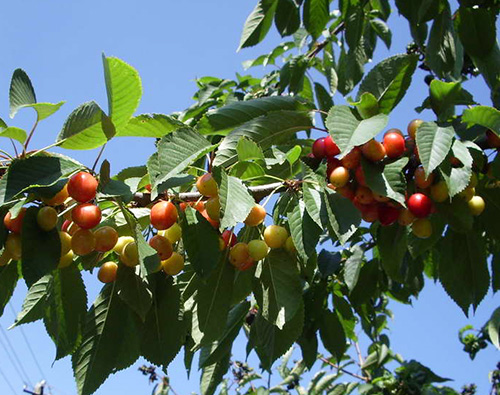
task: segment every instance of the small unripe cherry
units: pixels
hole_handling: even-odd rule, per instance
[[[398,219],[398,223],[403,226],[406,226],[410,225],[414,222],[416,218],[411,212],[409,209],[406,208],[401,210],[400,211]]]
[[[325,153],[327,157],[332,157],[337,155],[341,152],[339,148],[332,138],[331,134],[324,139],[324,141]]]
[[[55,228],[57,224],[58,219],[58,215],[56,210],[52,207],[48,206],[44,206],[38,210],[37,214],[37,218],[36,218],[38,226],[43,230],[47,232]]]
[[[167,259],[171,256],[173,252],[173,248],[171,243],[170,242],[166,237],[159,235],[155,235],[148,242],[151,247],[157,251],[158,255],[162,261]]]
[[[256,204],[251,210],[244,222],[247,226],[255,226],[259,225],[264,222],[264,220],[266,215],[266,211],[264,207],[258,204]]]
[[[162,268],[165,273],[169,275],[173,276],[178,274],[183,270],[185,262],[183,256],[176,252],[173,252],[171,256],[167,259],[161,262]]]
[[[210,218],[216,221],[220,220],[220,201],[218,197],[210,197],[205,203],[205,208],[207,213]]]
[[[264,231],[264,240],[269,247],[274,249],[283,247],[289,235],[287,231],[284,227],[276,225],[269,225]]]
[[[133,242],[136,240],[131,236],[120,236],[117,242],[113,248],[113,251],[117,253],[118,255],[122,255],[124,247],[129,243]]]
[[[284,247],[286,251],[292,254],[296,253],[296,251],[297,251],[292,237],[290,235],[285,242],[285,247]]]
[[[312,153],[316,159],[323,159],[326,155],[324,140],[326,140],[324,138],[320,138],[314,141],[312,148]]]
[[[386,155],[386,151],[383,144],[373,139],[371,139],[366,143],[361,146],[361,151],[364,157],[370,161],[377,162],[383,159]]]
[[[13,260],[20,260],[22,256],[22,242],[21,235],[18,233],[9,233],[5,242],[5,249],[9,255],[10,255]]]
[[[99,281],[100,281],[104,283],[110,283],[115,281],[117,276],[118,265],[114,262],[110,261],[105,263],[99,268],[98,275],[97,274]]]
[[[172,225],[172,226],[165,230],[161,231],[157,233],[165,237],[173,244],[174,244],[180,240],[182,236],[182,229],[178,223],[177,222]]]
[[[401,133],[393,132],[389,132],[385,134],[383,141],[384,146],[387,156],[391,159],[396,159],[402,157],[405,152],[406,148],[405,144],[405,140]]]
[[[419,218],[414,221],[412,225],[412,233],[417,237],[423,239],[429,238],[432,234],[432,224],[429,219],[425,218]]]
[[[433,183],[435,178],[433,173],[430,173],[428,177],[426,178],[424,167],[420,166],[415,170],[414,177],[416,186],[421,189],[426,189],[430,187]]]
[[[414,119],[408,124],[407,131],[409,136],[414,140],[415,140],[417,130],[424,121],[420,119]]]
[[[75,254],[81,256],[86,255],[94,251],[95,245],[95,237],[92,231],[87,229],[80,229],[74,233],[71,239],[71,248]]]
[[[267,244],[262,240],[256,240],[251,240],[248,244],[248,249],[250,257],[255,261],[259,261],[263,259],[267,256],[269,252],[269,248]]]
[[[471,213],[475,216],[479,216],[484,210],[485,208],[485,204],[484,200],[481,196],[477,196],[477,195],[472,197],[468,202],[469,209]]]
[[[109,251],[113,249],[117,243],[119,238],[117,231],[113,227],[109,226],[102,226],[94,231],[95,240],[96,238],[95,250],[99,252],[105,252]]]
[[[345,186],[349,181],[350,177],[349,170],[343,166],[339,166],[332,171],[329,176],[329,180],[331,184],[335,187],[339,188]]]
[[[475,196],[475,192],[476,192],[474,187],[468,187],[466,188],[457,195],[462,198],[467,202],[468,202]]]
[[[449,193],[447,185],[445,181],[441,181],[431,186],[430,191],[431,196],[434,201],[440,203],[442,203],[449,199]]]
[[[348,169],[353,170],[357,168],[360,164],[361,159],[362,155],[361,151],[359,147],[355,147],[345,156],[341,159],[341,164]]]
[[[362,186],[358,186],[355,193],[355,199],[360,203],[366,205],[370,204],[374,202],[373,194],[371,190],[369,188]]]
[[[49,206],[58,206],[64,203],[69,196],[69,194],[67,188],[67,183],[63,188],[52,197],[50,198],[41,198],[42,202]]]
[[[74,259],[74,254],[72,250],[69,250],[66,254],[62,255],[60,259],[57,267],[58,269],[62,269],[70,266]]]
[[[122,263],[129,267],[134,267],[138,265],[139,264],[139,260],[138,247],[136,242],[132,240],[132,242],[126,244],[123,248],[122,254],[120,255],[120,259]]]
[[[408,198],[408,208],[415,217],[420,218],[425,218],[429,216],[431,212],[433,205],[431,199],[425,195],[421,193],[415,193]]]
[[[205,173],[205,174],[201,176],[197,179],[196,186],[199,192],[203,195],[209,197],[213,197],[217,196],[218,192],[218,187],[216,182],[211,173]]]
[[[59,235],[61,247],[61,256],[66,255],[71,249],[71,237],[68,233],[63,231],[59,231]]]
[[[229,254],[229,260],[232,265],[236,267],[238,267],[246,261],[247,261],[250,256],[249,253],[249,248],[247,244],[245,243],[240,242],[230,249]]]

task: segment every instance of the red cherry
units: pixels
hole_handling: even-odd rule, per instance
[[[408,208],[415,217],[420,218],[425,218],[429,216],[432,210],[433,205],[431,199],[425,195],[421,193],[415,193],[409,197],[408,202]]]
[[[232,247],[237,244],[237,238],[235,234],[232,231],[226,230],[222,233],[222,238],[226,247],[227,247],[229,243],[229,246]]]
[[[324,158],[326,155],[325,144],[325,140],[324,138],[320,138],[314,141],[312,148],[312,152],[315,158],[320,159]]]
[[[72,221],[82,229],[92,229],[100,223],[101,219],[101,211],[98,206],[88,203],[85,203],[75,206],[71,212]]]
[[[380,222],[382,226],[387,226],[391,225],[397,221],[399,217],[400,210],[394,207],[387,205],[380,205],[378,209],[379,219]]]
[[[331,136],[329,134],[324,140],[324,144],[326,156],[329,157],[335,156],[339,154],[340,150],[337,145],[333,140]]]
[[[177,210],[174,204],[169,201],[159,201],[151,208],[150,217],[150,221],[152,226],[158,230],[164,230],[170,228],[177,220],[178,215]]]
[[[356,168],[355,173],[355,178],[359,185],[363,186],[367,186],[365,177],[363,169],[361,165],[360,165]]]
[[[87,202],[95,197],[98,185],[98,181],[96,180],[94,176],[89,173],[85,172],[79,172],[72,176],[68,182],[67,186],[67,190],[70,197],[81,203]]]
[[[387,156],[392,159],[400,158],[405,152],[406,147],[405,146],[405,141],[404,137],[400,134],[396,132],[390,132],[385,135],[383,141]]]

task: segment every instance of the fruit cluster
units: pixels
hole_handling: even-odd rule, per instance
[[[447,183],[432,172],[426,179],[424,169],[421,165],[415,141],[416,134],[423,121],[417,119],[410,122],[407,128],[408,136],[405,137],[402,131],[398,129],[392,129],[386,132],[382,142],[372,139],[360,146],[355,147],[340,160],[336,156],[341,152],[331,136],[317,139],[312,145],[312,155],[317,159],[327,161],[327,179],[329,187],[352,201],[361,213],[363,220],[370,223],[377,221],[383,226],[388,226],[396,222],[404,226],[410,226],[414,235],[420,238],[429,238],[432,234],[432,224],[429,217],[436,209],[434,203],[442,203],[450,200]],[[370,189],[366,181],[362,165],[362,159],[374,163],[383,163],[398,159],[407,155],[414,167],[408,166],[405,170],[408,181],[408,189],[406,195],[406,207],[386,196],[380,195]],[[485,203],[481,197],[475,194],[475,188],[477,184],[477,175],[473,173],[468,187],[458,195],[467,201],[472,215],[479,215],[484,211]]]

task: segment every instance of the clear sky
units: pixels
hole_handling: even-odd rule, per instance
[[[53,142],[68,114],[84,101],[95,100],[105,109],[107,105],[100,53],[119,57],[134,66],[142,77],[143,97],[138,113],[168,113],[184,109],[192,103],[191,97],[195,89],[193,78],[208,75],[233,79],[235,72],[243,73],[241,62],[271,49],[279,40],[273,33],[257,48],[236,53],[242,25],[257,1],[211,0],[170,1],[148,0],[141,2],[127,0],[47,1],[25,0],[2,2],[0,9],[3,16],[0,64],[0,117],[10,125],[29,129],[34,119],[32,110],[22,110],[13,121],[8,118],[8,89],[12,72],[17,68],[23,68],[32,80],[39,102],[67,100],[60,112],[41,123],[31,144],[31,148],[40,148]],[[488,389],[488,373],[500,359],[498,353],[491,346],[471,363],[458,342],[457,330],[469,323],[479,328],[499,304],[499,297],[488,294],[473,318],[467,319],[439,285],[429,284],[412,306],[391,304],[395,317],[391,324],[393,349],[408,359],[416,359],[430,367],[440,376],[456,378],[455,387],[472,382],[478,383],[481,394]],[[27,347],[20,329],[10,330],[4,338],[4,331],[13,321],[14,317],[8,305],[0,322],[0,368],[17,393],[21,393],[24,378],[30,385],[43,377],[50,383],[54,395],[76,393],[69,357],[53,364],[55,349],[41,322],[24,326],[23,330],[43,372],[39,370]],[[153,142],[130,138],[111,140],[103,156],[110,161],[113,175],[124,167],[143,164],[153,151]],[[144,362],[139,360],[132,367],[109,378],[96,394],[149,394],[152,388],[136,369]],[[408,122],[416,116],[413,109],[427,96],[420,71],[414,80],[411,93],[391,116],[390,127],[405,128]],[[190,382],[186,380],[182,359],[178,357],[171,366],[170,373],[173,385],[179,395],[198,390],[198,374],[194,369]],[[409,39],[406,35],[406,22],[393,19],[395,29],[392,53],[404,52]],[[485,86],[480,79],[466,86],[481,103],[489,103]],[[26,373],[17,371],[1,346],[9,339]],[[91,167],[97,151],[77,152],[58,150],[76,158]],[[12,301],[13,308],[18,312],[27,289],[20,282]],[[86,274],[90,302],[101,289],[94,277]],[[236,358],[244,359],[244,341],[240,338],[235,345]],[[12,393],[6,381],[0,375],[0,394]],[[380,47],[376,61],[388,55],[388,51]],[[11,150],[9,140],[1,140],[1,149]],[[335,95],[336,104],[343,103],[342,97]],[[430,120],[433,114],[424,114]]]

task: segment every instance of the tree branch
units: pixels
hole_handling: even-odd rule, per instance
[[[348,371],[335,364],[323,357],[320,357],[320,360],[325,363],[340,371],[353,377],[364,381],[367,382],[369,381],[369,378],[362,376],[356,374]]]

